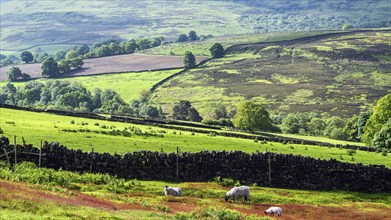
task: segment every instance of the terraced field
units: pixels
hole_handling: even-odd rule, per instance
[[[200,112],[204,118],[208,118],[211,111],[221,103],[227,107],[228,112],[236,109],[237,104],[241,101],[249,99],[263,104],[273,112],[307,112],[312,111],[345,117],[370,109],[374,101],[391,91],[391,70],[388,53],[391,49],[390,41],[391,35],[390,31],[384,32],[366,32],[316,39],[309,38],[271,43],[240,45],[229,49],[229,54],[223,58],[214,60],[200,67],[170,80],[157,89],[152,96],[154,101],[162,105],[165,111],[170,112],[174,103],[182,99],[189,100]]]

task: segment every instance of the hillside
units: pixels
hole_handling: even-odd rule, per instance
[[[9,109],[5,108],[0,108],[0,125],[4,135],[12,140],[13,135],[17,135],[17,143],[22,143],[22,137],[27,142],[35,146],[39,146],[41,140],[54,141],[58,142],[73,149],[81,149],[85,151],[90,151],[93,147],[95,152],[122,153],[144,150],[170,152],[175,152],[178,146],[182,152],[199,152],[204,150],[229,151],[240,150],[247,153],[269,151],[278,153],[309,156],[314,158],[327,159],[333,158],[340,161],[352,163],[375,164],[379,164],[391,167],[390,159],[390,154],[383,155],[378,152],[370,152],[358,150],[353,153],[349,150],[333,147],[324,147],[316,145],[304,144],[294,144],[260,141],[254,141],[253,139],[235,138],[230,135],[222,136],[219,132],[226,132],[213,129],[202,129],[206,131],[202,133],[195,131],[185,131],[176,125],[169,128],[155,126],[134,124],[94,119],[74,117]],[[321,140],[335,144],[355,144],[351,142],[337,141],[318,137],[317,140]]]
[[[371,108],[373,102],[391,91],[391,80],[389,59],[391,47],[390,43],[391,35],[390,31],[377,32],[362,32],[343,35],[331,35],[270,43],[250,44],[238,45],[227,50],[228,54],[223,58],[213,60],[198,68],[189,71],[168,81],[154,91],[152,97],[155,102],[162,105],[165,111],[170,112],[174,103],[184,99],[189,100],[200,112],[202,116],[208,118],[213,109],[221,105],[226,106],[228,112],[235,110],[238,103],[244,100],[252,100],[263,104],[274,113],[283,112],[309,112],[328,113],[332,116],[348,117]]]
[[[354,1],[344,0],[306,1],[302,0],[294,1],[273,1],[259,0],[255,1],[239,0],[213,1],[171,1],[167,0],[151,1],[144,0],[131,2],[122,0],[106,1],[84,1],[80,0],[68,1],[27,1],[9,0],[1,2],[0,14],[1,18],[0,26],[2,30],[1,39],[1,52],[6,54],[19,53],[24,49],[52,54],[58,49],[68,49],[81,44],[91,44],[107,39],[123,39],[128,40],[132,38],[164,36],[167,40],[174,40],[181,34],[194,30],[200,35],[212,35],[217,36],[250,33],[260,33],[278,31],[299,31],[340,29],[342,25],[349,23],[356,28],[379,27],[389,26],[391,22],[385,18],[390,16],[390,5],[388,0],[367,1],[363,0]]]

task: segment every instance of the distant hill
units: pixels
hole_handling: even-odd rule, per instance
[[[144,0],[136,1],[115,0],[85,1],[81,0],[67,1],[22,1],[16,0],[6,1],[2,0],[0,14],[1,40],[1,53],[16,54],[25,49],[35,52],[43,52],[52,53],[60,49],[68,49],[81,44],[90,44],[107,39],[125,39],[162,36],[169,40],[175,40],[179,34],[194,30],[200,35],[206,35],[210,34],[217,36],[258,32],[311,30],[320,29],[340,29],[342,25],[348,23],[357,28],[388,26],[391,8],[389,0],[321,0],[298,0],[294,1],[282,0],[277,1],[255,0],[198,1],[167,0],[151,1]]]

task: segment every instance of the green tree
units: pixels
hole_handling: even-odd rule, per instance
[[[196,63],[196,61],[195,56],[191,53],[193,52],[187,51],[185,54],[184,61],[183,61],[185,69],[186,68],[191,68],[195,67]]]
[[[346,31],[352,29],[353,28],[352,25],[348,24],[344,24],[341,28],[342,31]]]
[[[74,50],[69,50],[66,54],[65,58],[69,60],[75,58],[79,56],[79,54]]]
[[[274,128],[272,124],[271,125],[271,120],[267,111],[262,105],[249,101],[245,101],[245,102],[239,104],[236,115],[234,116],[233,121],[234,126],[241,129],[250,130],[257,130],[270,131]]]
[[[21,58],[23,62],[28,63],[34,60],[34,58],[31,52],[27,51],[23,51],[21,54]]]
[[[373,146],[379,148],[386,148],[391,149],[391,117],[387,122],[387,123],[383,125],[380,131],[376,133],[372,143]]]
[[[198,38],[196,32],[192,30],[192,31],[189,32],[188,39],[190,41],[196,41]]]
[[[58,50],[60,51],[56,51],[56,52],[53,58],[55,59],[53,60],[59,61],[65,58],[66,54],[66,52],[62,50]]]
[[[311,119],[311,121],[307,123],[308,131],[310,134],[315,135],[322,135],[326,125],[325,123],[322,119],[314,117],[314,118]]]
[[[220,58],[224,57],[225,53],[223,46],[219,43],[215,43],[210,49],[211,54],[213,58]]]
[[[177,120],[187,120],[188,116],[188,110],[191,106],[191,103],[189,101],[185,100],[181,100],[180,102],[176,104],[173,108],[173,118]]]
[[[174,106],[173,111],[173,118],[177,120],[185,120],[196,121],[198,122],[202,120],[202,118],[199,114],[197,110],[193,107],[189,101],[185,100],[182,100]]]
[[[16,67],[11,67],[7,72],[8,80],[11,81],[15,81],[21,77],[22,77],[22,70],[21,72],[20,68]]]
[[[176,42],[186,42],[188,39],[186,34],[180,34],[177,39]]]
[[[35,62],[42,62],[48,58],[49,58],[49,56],[46,52],[44,53],[35,54]]]
[[[159,112],[157,108],[157,107],[152,106],[145,104],[142,106],[141,106],[139,114],[142,116],[146,117],[150,117],[157,118],[159,117]]]
[[[120,43],[120,45],[124,52],[125,53],[129,54],[130,53],[134,53],[136,50],[138,46],[137,45],[134,41],[124,41]]]
[[[324,136],[329,137],[335,139],[342,140],[346,140],[347,138],[343,131],[343,129],[345,125],[345,120],[339,117],[335,116],[330,118],[326,121],[326,126],[324,131],[323,134]]]
[[[188,111],[188,120],[196,122],[201,122],[203,118],[200,116],[198,111],[197,111],[193,106],[189,108]]]
[[[82,59],[80,58],[74,58],[70,60],[71,66],[73,69],[78,69],[82,68],[82,67],[84,63]]]
[[[123,54],[124,52],[123,48],[118,45],[114,43],[110,43],[109,48],[112,52],[113,55]]]
[[[298,113],[294,114],[288,114],[281,122],[281,126],[280,126],[283,133],[298,134],[305,134],[309,129],[307,124],[311,121],[310,120],[307,114],[301,113]],[[315,127],[310,128],[314,131],[316,131],[320,128],[316,127]],[[324,127],[324,125],[321,126]]]
[[[362,137],[362,141],[368,144],[372,144],[372,141],[376,133],[380,131],[384,123],[385,124],[391,117],[391,93],[390,93],[380,99],[375,106],[372,114],[368,120],[364,129],[364,133]]]
[[[59,73],[58,64],[52,57],[48,58],[42,62],[41,71],[42,69],[42,75],[50,77],[55,76]]]
[[[151,42],[147,39],[141,38],[143,39],[138,39],[137,42],[138,48],[141,50],[147,49],[151,47],[150,43]]]
[[[76,51],[79,56],[82,56],[87,53],[90,52],[90,48],[86,45],[84,45],[78,48],[77,49]]]
[[[107,56],[112,55],[112,52],[110,48],[108,47],[110,46],[104,45],[96,49],[96,55],[99,57]]]

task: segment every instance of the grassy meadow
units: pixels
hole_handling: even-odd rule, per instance
[[[139,98],[141,93],[144,91],[148,91],[152,86],[165,78],[181,70],[179,68],[174,70],[153,71],[137,72],[121,73],[113,74],[89,76],[83,76],[73,77],[58,79],[45,79],[47,78],[38,79],[38,81],[44,82],[52,80],[60,80],[79,83],[86,87],[91,93],[95,88],[106,89],[111,89],[115,91],[127,102]],[[27,82],[16,82],[13,84],[17,87],[23,86]],[[1,82],[0,86],[4,85],[8,82]]]
[[[122,153],[140,150],[175,152],[177,145],[183,153],[184,151],[195,152],[205,150],[214,150],[218,151],[222,150],[231,151],[239,150],[250,153],[258,151],[261,152],[269,151],[278,153],[308,156],[316,158],[327,159],[333,158],[345,162],[369,164],[381,164],[391,168],[390,155],[383,156],[381,153],[360,151],[352,152],[345,149],[323,147],[307,145],[275,143],[270,142],[266,143],[256,142],[252,140],[209,135],[162,128],[124,123],[63,116],[44,113],[37,113],[25,111],[20,111],[0,108],[0,125],[4,135],[8,137],[12,140],[13,135],[17,136],[17,142],[22,144],[22,136],[26,142],[38,147],[41,140],[56,141],[70,148],[81,149],[85,151],[90,151],[93,147],[96,152]]]
[[[225,194],[235,182],[228,179],[221,181],[202,182],[171,183],[159,181],[146,181],[118,179],[105,174],[82,174],[65,171],[55,171],[51,169],[39,168],[30,163],[23,163],[10,170],[5,163],[0,163],[0,177],[8,181],[0,180],[0,218],[7,219],[16,219],[20,218],[37,219],[54,218],[91,219],[113,218],[118,219],[232,219],[265,220],[274,219],[266,216],[263,211],[274,204],[283,208],[283,218],[296,219],[313,219],[321,215],[321,219],[384,219],[391,208],[391,193],[373,194],[339,191],[316,191],[268,188],[251,185],[251,203],[247,204],[227,202],[223,199]],[[182,188],[184,197],[164,197],[163,185],[168,185]]]

